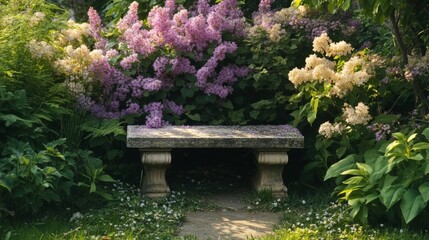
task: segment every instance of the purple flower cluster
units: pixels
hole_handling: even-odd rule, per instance
[[[271,0],[261,0],[258,7],[258,12],[262,13],[266,13],[271,11],[271,5],[273,1]]]
[[[375,139],[376,141],[380,141],[381,139],[385,139],[387,135],[391,133],[391,129],[389,124],[385,124],[375,123],[373,124],[368,126],[368,130],[369,129],[374,132],[375,132]]]
[[[146,126],[149,128],[159,128],[165,125],[166,123],[163,119],[163,115],[164,105],[160,102],[153,102],[144,106],[144,112],[148,114],[146,118]]]
[[[132,78],[125,75],[109,64],[106,58],[102,58],[92,63],[89,69],[89,73],[92,79],[97,79],[102,92],[100,93],[101,97],[95,98],[97,100],[94,100],[87,96],[79,96],[78,102],[82,108],[88,110],[98,117],[103,118],[119,118],[125,115],[140,113],[141,110],[139,105],[131,101],[129,97],[132,92]]]
[[[102,30],[102,23],[100,18],[97,12],[91,7],[88,12],[89,21],[91,32],[92,37],[96,40],[95,47],[98,49],[103,49],[106,47],[107,41],[107,40],[103,38],[101,34]]]
[[[196,86],[203,90],[206,94],[213,94],[218,96],[224,98],[232,92],[232,88],[231,85],[237,81],[237,77],[245,77],[248,73],[248,69],[245,67],[239,67],[232,65],[223,67],[216,75],[216,69],[220,61],[224,60],[227,54],[236,51],[237,47],[236,43],[230,42],[224,42],[217,46],[211,58],[207,62],[204,66],[199,69],[196,74],[197,80]],[[209,77],[213,77],[216,79],[212,82],[208,82]]]
[[[126,57],[121,60],[120,64],[123,69],[127,70],[131,69],[133,63],[135,63],[139,61],[138,56],[136,53],[134,53]]]
[[[184,113],[184,109],[183,106],[179,105],[178,105],[172,101],[166,100],[163,103],[163,105],[173,113],[177,115],[182,115]]]
[[[180,10],[174,14],[175,8],[174,0],[168,0],[164,7],[156,6],[150,12],[147,19],[149,29],[144,29],[142,23],[138,21],[137,14],[138,3],[134,2],[131,5],[127,14],[118,24],[117,28],[123,32],[123,40],[128,46],[132,50],[143,55],[148,55],[156,50],[154,46],[163,47],[167,46],[180,52],[184,52],[195,51],[200,54],[205,51],[210,42],[222,42],[222,33],[229,32],[239,36],[244,36],[245,32],[244,30],[245,22],[242,12],[238,9],[236,0],[225,0],[214,6],[210,7],[206,0],[198,0],[197,11],[189,12],[185,9]]]

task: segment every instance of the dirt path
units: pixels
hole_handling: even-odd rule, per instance
[[[250,237],[256,237],[264,235],[273,231],[273,226],[278,222],[280,215],[275,213],[267,212],[256,212],[252,213],[246,210],[248,206],[241,201],[245,193],[239,191],[232,193],[227,193],[213,196],[209,200],[221,208],[221,211],[211,211],[190,213],[186,216],[186,220],[180,231],[179,236],[194,236],[201,240],[214,239],[212,240],[235,239],[246,239]]]

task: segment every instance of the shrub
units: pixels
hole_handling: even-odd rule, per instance
[[[428,155],[429,143],[429,127],[422,131],[423,139],[419,134],[411,132],[408,136],[401,132],[393,133],[394,140],[382,145],[378,150],[374,148],[366,151],[364,155],[353,154],[332,165],[326,173],[325,179],[335,178],[338,185],[336,191],[342,200],[347,201],[350,207],[351,216],[359,220],[363,223],[382,221],[387,220],[394,224],[421,226],[427,226],[428,212],[427,206],[429,199],[429,159]]]
[[[56,61],[59,70],[67,76],[74,91],[79,95],[78,100],[81,106],[100,118],[119,118],[126,115],[146,113],[146,124],[150,127],[159,127],[165,124],[164,113],[170,116],[166,118],[174,120],[168,113],[179,114],[185,113],[188,118],[196,122],[208,120],[217,115],[209,110],[219,111],[217,107],[207,107],[207,116],[202,116],[191,111],[203,108],[204,103],[218,102],[217,97],[224,99],[232,92],[232,84],[247,74],[247,69],[223,61],[237,50],[237,45],[234,41],[244,35],[244,19],[234,0],[225,1],[210,7],[206,1],[200,0],[194,11],[176,8],[174,1],[167,1],[165,7],[154,7],[149,14],[147,24],[142,24],[137,15],[138,6],[136,2],[132,3],[127,14],[117,23],[111,39],[106,39],[100,18],[93,8],[89,10],[90,30],[91,36],[95,43],[92,52],[85,44],[78,47],[67,46],[64,59]],[[78,63],[74,69],[67,66],[74,63]],[[193,104],[189,104],[189,98],[194,99]]]
[[[31,212],[38,212],[42,206],[49,202],[59,202],[68,201],[70,196],[76,193],[76,186],[88,187],[90,193],[97,193],[103,197],[110,198],[101,189],[97,189],[97,182],[112,182],[112,178],[103,172],[104,167],[100,159],[92,157],[89,151],[81,150],[67,151],[65,144],[65,138],[41,144],[50,140],[45,134],[51,131],[45,124],[46,119],[31,107],[23,89],[13,92],[6,91],[5,87],[0,87],[0,133],[5,137],[0,140],[0,184],[0,210],[5,210],[9,215],[16,211],[19,215]],[[72,204],[79,204],[78,200],[85,200],[84,194],[79,198],[73,198]]]

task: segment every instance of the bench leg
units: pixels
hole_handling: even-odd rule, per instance
[[[165,175],[166,170],[171,162],[171,155],[170,150],[161,150],[157,151],[151,150],[142,150],[142,160],[144,171],[142,186],[142,195],[147,197],[154,198],[163,197],[170,192],[170,189],[166,182]]]
[[[271,191],[275,197],[282,197],[287,196],[287,189],[283,182],[282,174],[284,167],[288,162],[288,156],[286,151],[277,151],[261,150],[257,150],[257,161],[258,169],[257,175],[255,179],[254,186],[257,191],[267,190]]]

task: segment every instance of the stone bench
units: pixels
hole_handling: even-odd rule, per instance
[[[287,150],[294,148],[303,148],[304,142],[304,137],[300,134],[298,130],[288,125],[281,125],[275,126],[269,125],[247,126],[169,126],[155,129],[137,125],[129,125],[127,129],[127,148],[138,148],[142,153],[141,159],[144,169],[142,188],[143,195],[150,197],[161,197],[166,195],[170,190],[165,178],[165,172],[171,161],[171,149],[180,148],[245,148],[254,149],[257,157],[256,162],[258,166],[258,171],[254,181],[254,186],[257,191],[266,190],[271,190],[276,197],[285,196],[287,191],[282,178],[282,172],[284,167],[288,162],[288,157]]]

